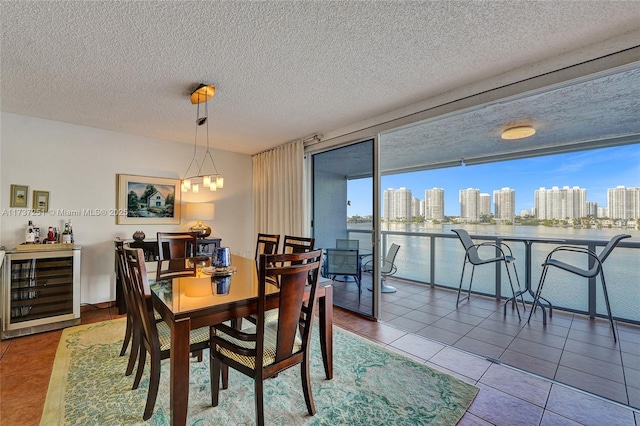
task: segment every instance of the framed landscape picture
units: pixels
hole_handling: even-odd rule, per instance
[[[28,190],[28,186],[24,185],[18,185],[12,184],[11,186],[10,203],[10,207],[27,207],[28,200],[27,197]]]
[[[47,191],[33,190],[33,197],[32,210],[40,212],[48,212],[49,208],[49,192]]]
[[[117,185],[116,224],[180,224],[180,179],[175,179],[122,174],[117,174]]]

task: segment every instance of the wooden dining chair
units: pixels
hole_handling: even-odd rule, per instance
[[[195,257],[197,252],[197,239],[198,233],[194,232],[173,232],[169,233],[163,232],[158,232],[157,237],[158,253],[156,277],[157,280],[186,276],[196,276],[196,262],[187,260]]]
[[[114,241],[116,254],[117,269],[122,287],[125,304],[127,325],[125,332],[125,336],[121,350],[120,356],[124,355],[130,342],[131,344],[128,363],[125,374],[128,376],[132,374],[138,355],[142,330],[141,330],[137,316],[137,308],[133,299],[132,286],[131,279],[124,251],[124,247],[129,247],[129,245],[118,238]],[[154,308],[154,318],[156,322],[163,320],[160,315]]]
[[[132,389],[138,389],[146,361],[146,354],[149,353],[151,367],[147,399],[143,416],[143,420],[148,420],[153,413],[159,387],[160,375],[160,361],[170,357],[171,333],[169,327],[165,322],[155,322],[151,290],[149,284],[143,250],[124,247],[125,257],[129,273],[132,290],[132,300],[135,306],[136,315],[134,315],[135,324],[134,335],[138,330],[140,338],[138,365]],[[206,326],[191,331],[190,338],[190,349],[192,353],[200,351],[209,347],[209,330]]]
[[[259,255],[257,313],[257,324],[241,331],[223,324],[211,326],[211,363],[212,403],[214,407],[218,405],[220,385],[220,375],[230,367],[254,379],[256,419],[259,426],[264,425],[263,394],[263,381],[300,363],[303,391],[308,413],[313,416],[316,412],[312,396],[309,369],[309,344],[316,303],[315,295],[322,250],[316,250],[305,253],[266,255]],[[280,283],[280,291],[268,296],[278,298],[278,316],[276,323],[265,321],[267,294],[272,292],[273,288],[267,277],[276,277]],[[309,278],[310,296],[308,300],[308,315],[303,310],[303,299]],[[223,390],[229,386],[223,376]]]
[[[280,238],[280,234],[267,234],[259,233],[257,237],[256,247],[254,259],[255,258],[257,262],[260,254],[276,254],[278,251]]]
[[[301,253],[309,252],[314,249],[315,238],[309,237],[298,237],[285,235],[283,242],[283,247],[282,254]],[[266,321],[268,322],[277,320],[277,308],[266,312]],[[254,324],[258,321],[255,314],[245,318]],[[279,286],[279,283],[275,277],[270,277],[272,284]]]
[[[125,335],[120,353],[120,356],[124,356],[129,345],[131,342],[131,347],[129,359],[125,374],[128,376],[132,373],[138,353],[138,335],[134,336],[134,323],[135,307],[134,303],[131,299],[131,290],[129,273],[125,257],[124,248],[125,244],[119,237],[114,241],[117,267],[117,271],[122,287],[126,311],[126,326]]]

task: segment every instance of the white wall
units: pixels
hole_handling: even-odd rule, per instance
[[[49,209],[53,210],[112,209],[116,207],[116,174],[121,173],[156,177],[181,178],[193,155],[193,146],[164,140],[148,138],[2,112],[0,121],[0,244],[10,248],[24,241],[24,230],[30,218],[45,232],[49,226],[60,226],[69,215],[14,216],[18,210],[9,208],[10,184],[29,185],[29,208],[33,190],[50,191]],[[254,240],[252,226],[252,161],[250,156],[217,150],[211,150],[219,171],[225,178],[224,189],[212,192],[182,194],[183,215],[185,202],[210,201],[215,202],[215,219],[207,224],[213,228],[212,236],[221,237],[223,245],[238,253],[254,251]],[[81,303],[96,303],[115,300],[113,238],[118,237],[130,239],[134,231],[141,228],[150,239],[159,231],[185,230],[193,224],[183,219],[181,225],[117,225],[114,216],[80,216],[72,216],[75,240],[82,248],[81,278],[82,282]]]

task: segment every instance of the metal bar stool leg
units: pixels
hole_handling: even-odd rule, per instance
[[[617,340],[615,328],[614,323],[611,312],[609,300],[606,287],[603,270],[601,269],[600,273],[602,284],[604,297],[607,310],[608,316],[612,330],[614,341],[615,342],[617,342]]]

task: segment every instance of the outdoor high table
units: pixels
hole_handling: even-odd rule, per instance
[[[171,425],[186,425],[189,388],[189,337],[191,329],[218,324],[228,320],[246,317],[257,312],[258,281],[256,263],[253,259],[232,255],[232,266],[237,271],[230,275],[230,281],[223,286],[218,286],[215,279],[199,270],[196,277],[182,277],[155,283],[152,287],[154,306],[171,329],[170,381]],[[318,300],[318,317],[320,336],[320,344],[326,377],[331,380],[333,374],[332,351],[332,324],[333,306],[331,281],[319,279],[316,292]],[[267,296],[267,309],[277,308],[277,298]],[[275,293],[279,290],[274,285],[266,293]]]
[[[532,245],[535,243],[556,243],[558,244],[566,242],[564,239],[550,238],[530,236],[510,236],[502,237],[502,236],[497,239],[498,244],[501,241],[512,241],[524,243],[525,249],[525,289],[520,289],[514,294],[513,298],[515,304],[517,296],[521,296],[525,293],[529,293],[533,297],[535,297],[535,293],[532,288],[531,277],[532,268],[531,267],[531,263]],[[542,299],[551,307],[550,303],[546,298],[540,297]],[[544,305],[539,304],[544,314]]]

